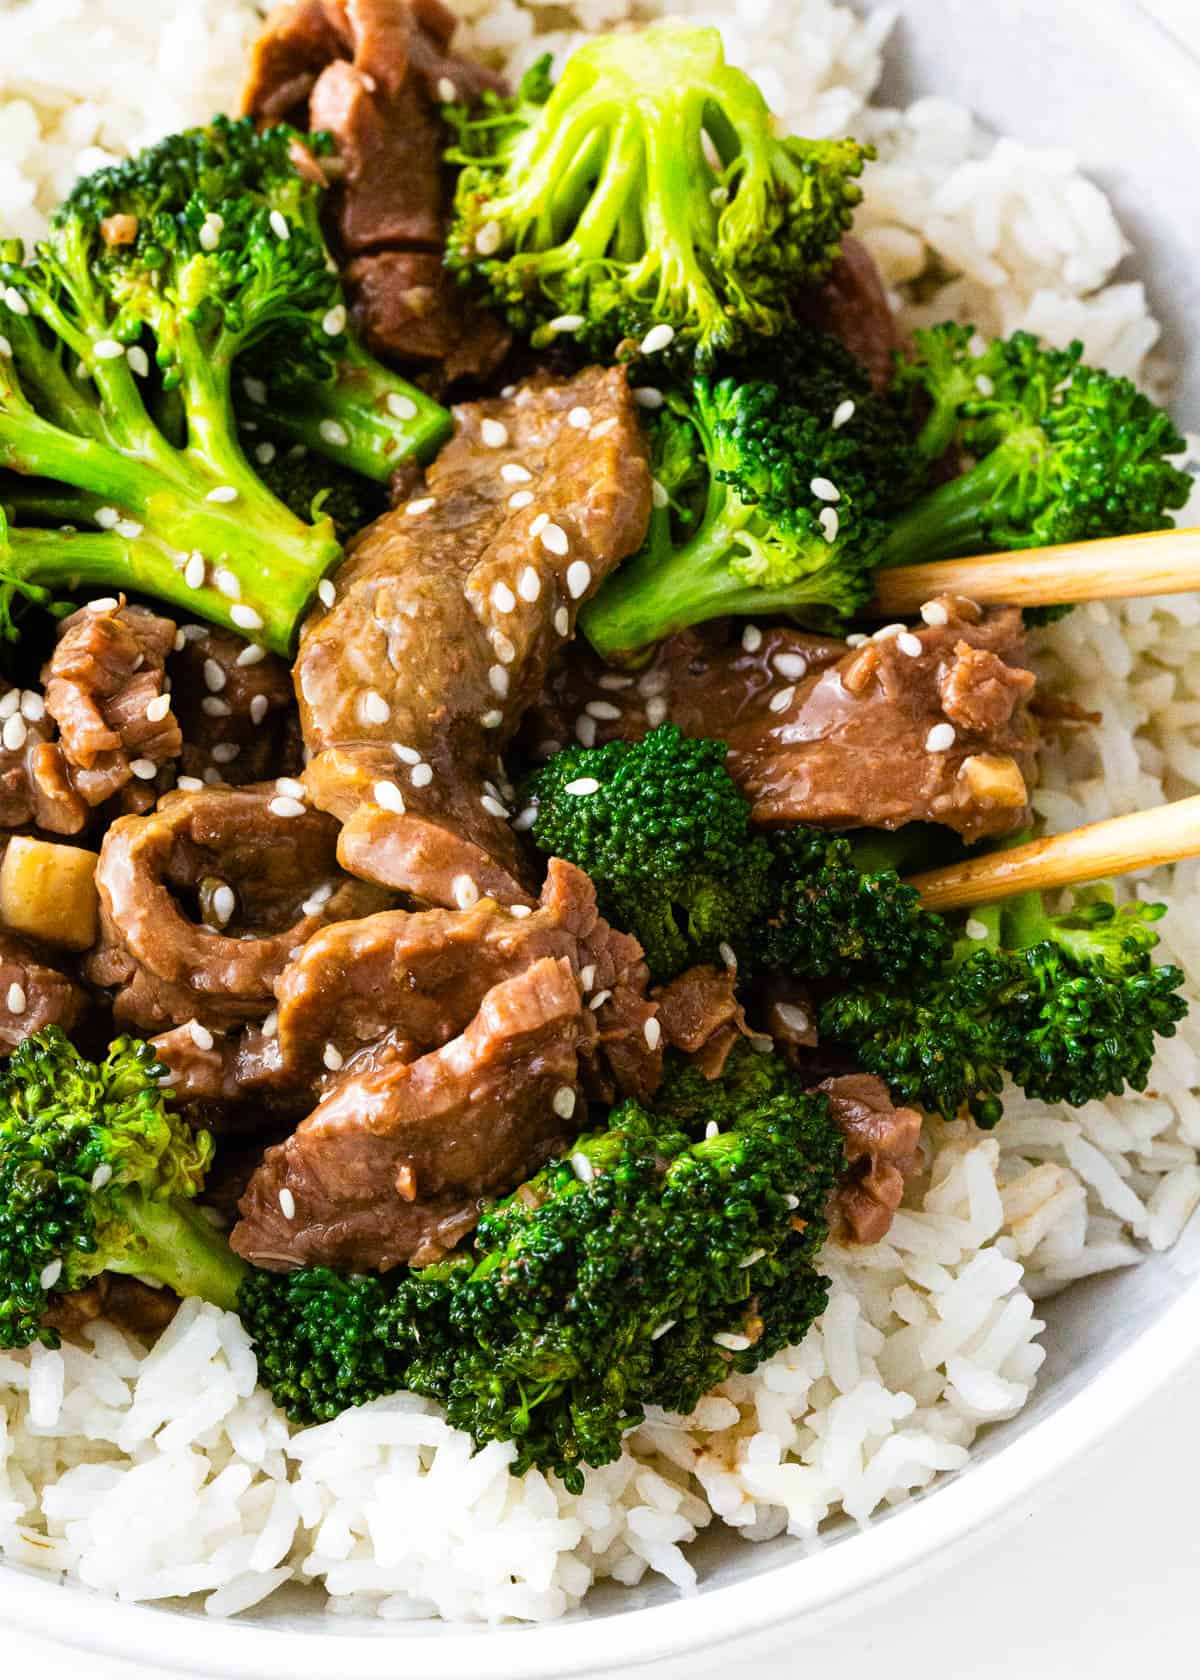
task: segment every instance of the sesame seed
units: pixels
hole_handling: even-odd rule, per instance
[[[580,1151],[573,1154],[571,1158],[571,1165],[576,1176],[579,1181],[586,1184],[592,1183],[595,1178],[595,1171],[593,1165],[584,1152]]]
[[[241,749],[239,744],[235,742],[219,742],[212,747],[211,754],[214,763],[223,765],[234,762],[240,754]]]
[[[323,578],[317,586],[317,594],[320,601],[327,609],[332,608],[336,601],[336,591],[333,582],[328,578]]]
[[[874,633],[872,639],[878,642],[888,641],[899,636],[905,632],[905,627],[903,623],[890,623],[883,626]]]
[[[113,1168],[107,1163],[102,1162],[95,1170],[91,1177],[90,1184],[93,1191],[98,1191],[110,1182],[113,1176]]]
[[[965,924],[964,930],[968,938],[975,941],[986,939],[989,935],[989,929],[984,923],[975,918],[968,918]]]
[[[834,429],[839,429],[847,423],[853,416],[856,410],[856,403],[851,399],[844,399],[836,408],[832,417],[832,425]]]
[[[198,234],[198,241],[202,249],[207,252],[212,252],[217,248],[224,225],[224,219],[217,212],[210,212],[206,216]]]
[[[590,586],[592,579],[591,569],[587,562],[576,559],[567,569],[565,580],[568,593],[572,599],[579,599],[584,595]]]
[[[0,335],[0,356],[11,359],[13,356],[13,350],[11,342],[7,337]]]
[[[918,636],[909,631],[904,631],[895,638],[897,648],[908,657],[918,657],[922,652],[922,644]]]
[[[337,304],[329,309],[323,318],[322,327],[325,334],[331,337],[339,336],[345,331],[347,323],[347,312],[344,304]]]
[[[490,814],[500,819],[507,820],[509,815],[507,808],[496,798],[490,794],[486,794],[481,797],[480,804]]]
[[[285,241],[290,238],[290,230],[287,220],[279,209],[272,209],[269,216],[269,223],[272,230],[280,240]]]
[[[652,493],[652,503],[655,508],[660,509],[667,507],[670,499],[667,490],[657,479],[653,479],[651,487]]]
[[[227,702],[217,696],[207,695],[201,702],[201,709],[206,716],[217,718],[231,716],[231,708]]]
[[[491,592],[491,603],[495,610],[504,614],[510,613],[514,610],[516,603],[516,598],[507,583],[500,581],[495,584]]]
[[[852,633],[845,638],[847,648],[856,649],[865,646],[871,638],[863,633]]]
[[[763,639],[763,634],[760,628],[752,624],[746,626],[742,632],[741,643],[744,650],[751,653],[756,652],[760,649]]]
[[[217,693],[221,691],[226,687],[227,679],[226,673],[218,661],[210,657],[205,659],[203,666],[203,675],[206,686],[210,692]]]
[[[565,785],[564,792],[572,795],[581,796],[593,794],[599,790],[600,784],[596,778],[584,776],[576,779]]]
[[[522,571],[517,583],[517,592],[522,599],[528,603],[536,602],[540,595],[542,585],[540,576],[533,566],[526,566]]]
[[[248,377],[243,380],[243,389],[249,400],[259,405],[264,405],[267,400],[267,392],[265,382],[256,378]]]
[[[932,627],[943,627],[949,622],[949,612],[941,601],[932,600],[921,606],[920,615],[925,623]]]
[[[503,713],[495,709],[491,709],[481,715],[480,721],[483,728],[490,730],[499,727],[503,720]]]
[[[580,715],[575,721],[575,734],[580,744],[589,748],[595,745],[597,729],[595,721],[585,715]]]
[[[251,631],[263,629],[263,620],[260,614],[254,609],[244,603],[235,603],[230,610],[230,618],[234,625],[240,629]]]
[[[666,720],[669,708],[667,700],[661,696],[654,696],[646,703],[646,716],[648,724],[654,729]]]
[[[187,1029],[195,1047],[203,1051],[212,1050],[214,1043],[213,1033],[194,1018],[187,1023]]]
[[[991,378],[982,374],[976,377],[975,384],[977,392],[986,398],[994,395],[995,389],[994,383]]]
[[[233,572],[227,568],[219,568],[214,575],[214,583],[219,592],[233,601],[239,599],[241,592],[241,585],[239,580]]]
[[[925,740],[925,748],[928,753],[939,753],[947,750],[954,744],[956,733],[954,726],[947,722],[942,722],[933,726],[928,733]]]
[[[510,664],[515,660],[516,654],[515,645],[507,635],[497,630],[490,633],[493,647],[498,659],[504,664]]]
[[[217,503],[232,503],[238,499],[238,490],[231,486],[218,486],[209,492],[205,499],[210,502]]]
[[[674,1326],[677,1321],[674,1319],[666,1319],[657,1326],[652,1333],[651,1340],[655,1340],[659,1339],[670,1331]]]
[[[435,505],[436,497],[424,497],[410,502],[406,505],[405,512],[407,516],[418,516],[428,511]]]
[[[120,536],[128,540],[133,540],[142,535],[144,527],[140,522],[126,517],[118,520],[113,529]]]
[[[795,691],[794,686],[789,685],[775,693],[769,702],[769,709],[774,713],[781,713],[790,707],[794,699]]]
[[[189,588],[198,589],[202,587],[205,581],[205,574],[206,570],[204,557],[195,551],[189,558],[184,569],[184,581]]]
[[[592,963],[584,966],[580,969],[579,980],[581,989],[586,992],[591,989],[595,981],[596,965]]]
[[[568,635],[570,628],[570,619],[568,611],[565,607],[560,607],[554,612],[553,623],[556,633],[563,637]]]
[[[794,1032],[800,1034],[807,1032],[810,1026],[810,1018],[806,1011],[796,1005],[785,1003],[779,1003],[775,1006],[778,1017],[785,1027]]]
[[[448,77],[443,75],[439,79],[437,85],[438,98],[443,103],[454,103],[458,97],[458,90],[456,84]]]
[[[675,335],[675,329],[667,323],[660,323],[649,330],[641,341],[640,348],[641,352],[646,355],[654,354],[666,349],[673,342]]]
[[[236,907],[236,899],[233,891],[227,884],[222,884],[212,894],[212,909],[220,926],[225,927],[232,918]]]
[[[249,713],[251,720],[254,724],[261,724],[268,712],[269,704],[267,695],[259,694],[252,697],[250,702]]]
[[[299,800],[284,796],[278,796],[270,801],[268,809],[275,815],[282,818],[292,818],[305,814],[306,806]]]
[[[730,1332],[717,1332],[712,1339],[715,1345],[734,1352],[745,1351],[753,1345],[747,1335]]]
[[[549,514],[542,512],[534,517],[529,527],[529,537],[537,539],[549,523]]]
[[[337,1071],[344,1065],[344,1058],[340,1051],[331,1043],[326,1043],[322,1053],[322,1060],[326,1068],[331,1071]]]
[[[643,1024],[643,1035],[648,1048],[652,1051],[658,1049],[661,1041],[662,1032],[661,1025],[656,1017],[649,1017]]]
[[[63,1263],[61,1259],[54,1259],[40,1272],[39,1283],[44,1290],[51,1290],[59,1280],[63,1269]]]
[[[99,361],[113,361],[124,358],[126,348],[116,340],[111,338],[97,341],[93,346],[93,353]]]
[[[457,905],[462,909],[469,909],[477,903],[480,895],[478,885],[471,876],[463,874],[454,878],[452,885],[452,894]]]
[[[632,394],[636,404],[648,410],[657,410],[663,406],[664,398],[662,391],[656,387],[649,386],[634,387]]]
[[[294,1219],[296,1212],[296,1205],[293,1192],[285,1186],[279,1190],[278,1201],[280,1210],[286,1220],[290,1221]]]
[[[489,668],[488,675],[489,686],[498,697],[505,698],[509,690],[509,673],[500,665],[494,665]]]
[[[120,522],[121,516],[116,508],[105,506],[96,510],[93,516],[95,524],[103,530],[111,530]]]
[[[133,775],[140,780],[153,780],[157,773],[157,767],[153,760],[143,757],[131,761],[130,768]]]
[[[4,299],[9,309],[16,315],[26,317],[29,313],[29,307],[25,298],[15,287],[9,286],[4,292]]]
[[[347,428],[340,422],[331,418],[324,418],[319,425],[319,434],[323,441],[335,447],[346,447],[350,440]]]
[[[591,411],[585,406],[576,406],[570,410],[567,416],[567,424],[574,429],[586,430],[591,426],[592,420]]]
[[[305,795],[304,785],[297,779],[289,777],[278,777],[275,782],[276,792],[295,798],[302,799]]]
[[[20,751],[25,745],[28,731],[25,721],[17,711],[5,720],[0,736],[4,749],[13,752]]]
[[[415,765],[421,763],[421,754],[416,749],[398,742],[393,742],[392,749],[397,758],[408,765]]]
[[[840,499],[840,493],[836,486],[826,477],[817,476],[811,480],[810,487],[812,494],[822,501],[835,502]]]
[[[557,523],[547,523],[541,530],[540,539],[544,548],[550,553],[560,557],[565,556],[569,551],[569,542],[566,532]]]
[[[12,689],[0,699],[0,719],[11,717],[20,709],[20,690]]]
[[[774,667],[781,676],[793,680],[799,680],[805,676],[809,663],[803,654],[785,651],[775,656],[772,662]]]
[[[633,686],[635,680],[633,676],[614,672],[605,672],[598,677],[597,684],[602,690],[621,691]]]
[[[596,993],[588,1002],[588,1008],[594,1011],[599,1009],[611,998],[612,994],[611,989],[605,989]]]
[[[389,704],[377,691],[369,690],[364,693],[362,701],[362,711],[366,722],[378,725],[386,723],[389,719],[391,710]]]
[[[46,710],[44,700],[41,694],[33,690],[25,690],[21,692],[20,705],[20,711],[27,721],[34,723],[44,720]]]
[[[532,914],[532,906],[517,904],[510,907],[510,915],[516,919],[522,919],[526,918]]]
[[[105,613],[117,610],[119,605],[117,597],[99,597],[89,603],[89,610],[98,613]]]
[[[818,520],[827,543],[832,543],[836,540],[839,529],[839,517],[835,509],[831,507],[824,507],[818,516]]]
[[[404,814],[406,808],[402,793],[395,783],[380,780],[374,784],[373,795],[375,802],[384,809],[396,814]]]
[[[751,1267],[765,1256],[766,1250],[761,1247],[757,1247],[744,1256],[738,1263],[739,1269],[745,1269]]]
[[[548,324],[548,330],[552,333],[576,333],[584,324],[584,316],[577,314],[566,314],[553,318]]]
[[[514,511],[520,511],[531,505],[534,500],[533,492],[527,489],[523,489],[514,492],[508,499],[508,506]]]
[[[731,971],[736,971],[738,966],[737,956],[729,942],[721,941],[718,947],[718,953],[724,966]]]
[[[621,717],[621,709],[610,702],[604,701],[591,701],[586,704],[585,710],[589,716],[601,721],[615,721]]]
[[[135,375],[143,378],[148,376],[150,369],[149,360],[145,350],[140,346],[134,345],[127,348],[125,353],[127,364]]]
[[[420,788],[429,785],[433,778],[433,770],[429,764],[422,762],[412,768],[410,776],[411,785],[415,788]]]
[[[577,1098],[575,1090],[570,1086],[563,1085],[557,1089],[552,1100],[552,1106],[556,1114],[565,1119],[571,1118],[575,1110]]]
[[[486,446],[492,448],[503,448],[509,442],[509,435],[507,427],[501,422],[493,418],[486,418],[481,422],[480,431],[481,439]]]
[[[26,991],[19,983],[14,981],[8,988],[6,1001],[8,1010],[12,1015],[20,1015],[25,1012],[27,1005]]]
[[[176,787],[179,791],[196,792],[203,790],[204,783],[201,779],[184,775],[177,778]]]
[[[537,808],[534,804],[523,809],[512,821],[511,825],[516,832],[526,832],[533,826],[537,818]]]

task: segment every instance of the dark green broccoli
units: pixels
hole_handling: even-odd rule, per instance
[[[120,1038],[99,1065],[83,1059],[58,1028],[49,1027],[24,1040],[0,1072],[0,1347],[21,1347],[37,1340],[54,1347],[58,1336],[42,1322],[52,1294],[78,1289],[104,1271],[151,1276],[184,1295],[196,1294],[223,1307],[233,1309],[245,1268],[193,1205],[212,1156],[211,1136],[194,1131],[172,1111],[160,1079],[165,1072],[148,1045]]]
[[[289,444],[260,431],[254,438],[252,451],[258,473],[271,491],[300,518],[329,517],[339,538],[343,543],[386,510],[387,497],[378,484],[310,450],[305,444]]]
[[[56,532],[54,543],[31,529],[11,529],[4,561],[0,616],[9,620],[13,598],[93,583],[145,593],[250,634],[284,654],[319,580],[341,557],[331,519],[299,519],[270,492],[244,455],[234,418],[239,360],[256,347],[316,393],[328,393],[343,358],[360,356],[346,335],[340,283],[319,226],[320,191],[292,165],[293,132],[216,119],[209,127],[177,135],[77,184],[27,266],[17,241],[0,248],[0,468],[57,485],[57,511],[82,532]],[[396,400],[413,403],[414,417],[397,422],[395,459],[442,436],[449,416],[395,381]],[[352,413],[321,427],[332,451],[343,456],[342,434],[352,432]],[[373,396],[363,425],[376,426],[378,405]],[[372,444],[375,477],[387,477]],[[249,391],[267,396],[250,376]],[[314,413],[326,396],[312,395]]]
[[[598,652],[608,660],[623,658],[679,629],[717,617],[768,614],[787,616],[817,629],[835,629],[867,604],[890,510],[912,492],[915,459],[897,411],[871,392],[864,372],[834,340],[811,334],[804,357],[794,351],[782,362],[782,384],[735,374],[717,381],[701,376],[685,391],[671,390],[648,422],[651,465],[659,488],[643,548],[615,572],[582,611],[579,623]]]
[[[719,31],[668,22],[642,31],[599,36],[575,51],[555,85],[545,58],[527,74],[514,100],[488,94],[479,108],[448,107],[458,138],[447,157],[460,168],[446,260],[465,280],[477,282],[518,332],[540,345],[570,334],[591,356],[608,357],[621,342],[658,330],[674,357],[703,364],[756,336],[774,337],[794,326],[804,286],[828,273],[861,195],[857,179],[871,150],[850,139],[815,141],[777,137],[763,94],[745,74],[726,63]]]
[[[1110,894],[1096,890],[1078,897],[1072,910],[1052,916],[1036,892],[970,913],[945,963],[915,975],[909,985],[873,984],[842,992],[825,1002],[820,1018],[822,1035],[845,1046],[863,1066],[880,1075],[898,1097],[950,1118],[965,1105],[980,1125],[994,1125],[1003,1110],[999,1095],[1006,1074],[1032,1098],[1075,1105],[1145,1086],[1158,1037],[1172,1037],[1188,1006],[1178,993],[1185,977],[1177,967],[1150,962],[1157,937],[1150,926],[1164,914],[1164,906],[1133,903],[1115,907]]]
[[[675,725],[664,724],[636,743],[614,742],[594,749],[570,748],[555,755],[532,779],[528,792],[538,812],[530,834],[542,852],[572,861],[593,879],[603,911],[641,941],[653,976],[666,979],[694,962],[718,958],[722,944],[736,945],[767,910],[771,856],[765,841],[749,832],[749,808],[725,767],[726,747],[720,742],[685,738]]]
[[[887,565],[918,563],[994,550],[1009,550],[1151,531],[1174,524],[1167,510],[1183,507],[1192,489],[1190,477],[1170,461],[1186,444],[1168,415],[1129,381],[1082,364],[1079,342],[1062,351],[1046,347],[1026,331],[982,345],[971,328],[947,324],[915,333],[915,355],[899,365],[895,385],[922,424],[917,451],[932,462],[956,445],[973,464],[960,476],[949,480],[902,513],[892,526],[881,559]]]

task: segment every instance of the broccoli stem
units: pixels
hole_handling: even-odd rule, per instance
[[[913,505],[892,523],[881,549],[879,565],[883,567],[903,566],[952,558],[997,546],[986,514],[990,504],[1011,488],[1013,481],[1038,471],[1040,453],[1047,447],[1043,432],[1032,426],[1014,433],[963,475],[945,483]]]
[[[180,1198],[158,1199],[132,1189],[122,1198],[122,1210],[143,1246],[132,1256],[110,1261],[108,1270],[155,1278],[184,1298],[196,1296],[230,1312],[236,1310],[240,1287],[251,1270],[230,1248],[224,1235],[207,1222],[195,1205]]]
[[[387,482],[399,464],[412,459],[423,462],[429,459],[446,439],[453,425],[450,413],[422,391],[401,379],[352,340],[332,380],[303,382],[283,390],[272,387],[270,419],[272,427],[340,465],[377,482]]]

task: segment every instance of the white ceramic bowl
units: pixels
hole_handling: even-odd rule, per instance
[[[223,1624],[165,1609],[121,1606],[23,1571],[0,1568],[0,1620],[87,1650],[140,1661],[152,1672],[274,1680],[390,1680],[402,1673],[435,1680],[540,1680],[551,1677],[636,1674],[652,1662],[657,1680],[694,1673],[698,1656],[736,1639],[740,1666],[787,1621],[810,1631],[900,1584],[939,1555],[994,1526],[1018,1501],[1029,1510],[1061,1467],[1090,1447],[1200,1348],[1200,1219],[1173,1251],[1132,1270],[1076,1287],[1049,1305],[1048,1358],[1031,1405],[980,1442],[967,1469],[860,1532],[846,1523],[815,1556],[787,1537],[755,1547],[727,1532],[710,1532],[697,1547],[700,1591],[682,1600],[666,1585],[630,1590],[606,1587],[589,1597],[587,1611],[546,1628],[464,1629],[425,1623],[389,1624],[325,1615],[316,1599],[273,1600],[260,1616]],[[1194,183],[1200,175],[1200,66],[1136,6],[1121,0],[898,0],[901,17],[883,97],[907,100],[924,91],[962,99],[993,126],[1030,142],[1070,146],[1112,195],[1167,330],[1165,344],[1181,369],[1176,409],[1185,425],[1200,430],[1200,344],[1189,326],[1200,326],[1200,229],[1194,217]]]

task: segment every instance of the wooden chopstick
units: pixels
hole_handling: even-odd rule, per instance
[[[959,909],[1012,896],[1031,889],[1049,889],[1087,882],[1200,855],[1200,794],[1148,810],[1110,819],[910,877],[909,884],[917,888],[925,907],[937,911]]]
[[[918,613],[924,603],[941,594],[963,595],[981,604],[1038,606],[1175,593],[1200,590],[1200,528],[1188,528],[878,570],[873,611],[890,618]]]

